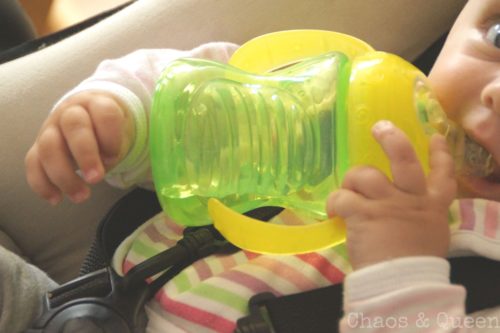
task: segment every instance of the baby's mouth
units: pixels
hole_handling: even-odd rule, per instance
[[[494,163],[492,172],[485,176],[458,174],[457,177],[459,188],[458,196],[462,198],[483,198],[496,201],[500,200],[500,164]]]
[[[455,149],[453,153],[457,163],[458,173],[462,176],[485,179],[494,173],[500,176],[500,169],[489,151],[483,146],[466,134],[464,135],[459,135],[451,136],[452,148],[454,144]]]

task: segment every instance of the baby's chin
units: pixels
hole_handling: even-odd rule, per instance
[[[459,197],[466,198],[482,198],[491,200],[500,201],[500,168],[497,164],[494,169],[494,170],[490,175],[486,177],[466,176],[458,176],[459,193]]]

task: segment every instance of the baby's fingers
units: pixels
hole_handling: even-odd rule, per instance
[[[27,181],[32,190],[37,194],[44,199],[48,201],[53,205],[58,204],[62,199],[61,191],[52,183],[45,172],[41,163],[38,155],[38,151],[35,144],[30,150],[27,154],[25,160],[25,164]]]
[[[96,139],[91,119],[86,109],[79,104],[75,104],[64,110],[60,117],[60,127],[72,156],[82,173],[86,181],[90,183],[95,183],[101,180],[105,173],[104,168],[100,159],[99,148]]]
[[[345,175],[342,184],[342,188],[356,192],[369,199],[380,199],[391,195],[395,192],[392,183],[382,171],[370,166],[356,166],[349,170]]]
[[[455,175],[455,169],[454,162],[445,138],[441,135],[435,135],[431,138],[430,145],[430,166],[431,170],[429,174],[427,182],[429,191],[437,195],[445,200],[447,205],[456,196],[457,186]]]
[[[381,146],[390,161],[390,165],[393,178],[393,182],[396,187],[405,192],[413,194],[422,194],[426,193],[426,180],[425,175],[411,143],[405,133],[388,121],[379,121],[374,125],[372,130],[375,138]]]
[[[354,214],[358,213],[360,208],[366,200],[363,196],[350,190],[340,189],[336,191],[331,193],[327,199],[326,206],[326,211],[328,216],[331,217],[338,216],[343,218],[347,218]]]
[[[35,145],[38,152],[40,163],[50,182],[64,193],[68,195],[73,202],[78,203],[87,199],[90,194],[90,191],[81,178],[76,174],[74,164],[62,135],[55,127],[48,127],[40,135]]]
[[[123,158],[127,151],[128,138],[127,125],[131,124],[128,120],[128,115],[116,101],[112,97],[102,96],[95,96],[88,104],[88,111],[93,124],[97,141],[99,147],[99,151],[105,167],[110,168],[114,166],[117,162]]]

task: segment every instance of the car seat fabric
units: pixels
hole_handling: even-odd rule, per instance
[[[447,30],[465,1],[443,0],[438,4],[408,0],[367,2],[363,0],[316,0],[312,1],[284,0],[269,1],[265,0],[208,0],[204,1],[186,0],[140,0],[87,28],[50,46],[0,65],[0,132],[8,139],[0,140],[0,167],[2,171],[0,185],[0,229],[18,245],[21,253],[60,282],[76,276],[81,262],[93,237],[97,223],[123,193],[104,184],[93,187],[92,197],[86,204],[76,205],[66,202],[54,209],[33,194],[25,181],[23,160],[49,110],[59,97],[90,74],[103,59],[119,57],[138,48],[153,48],[162,47],[187,49],[208,41],[223,40],[239,43],[267,32],[297,28],[313,28],[342,31],[364,39],[378,49],[393,52],[412,59]],[[408,17],[401,15],[401,8],[413,14]]]
[[[26,55],[40,50],[54,44],[79,32],[95,24],[105,18],[117,12],[132,3],[128,2],[124,4],[94,16],[82,22],[69,27],[57,32],[36,39],[34,33],[29,37],[27,36],[23,39],[19,39],[14,43],[9,44],[8,47],[0,48],[0,64],[7,62]]]

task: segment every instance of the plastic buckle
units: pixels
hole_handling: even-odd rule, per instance
[[[122,279],[113,269],[108,267],[69,282],[46,294],[44,301],[44,309],[42,315],[37,319],[32,328],[28,329],[25,333],[103,332],[144,333],[147,322],[144,306],[149,297],[147,282],[134,285],[134,288],[124,288]]]
[[[236,328],[234,333],[276,333],[269,318],[268,313],[266,307],[266,303],[271,300],[276,298],[276,296],[269,292],[265,292],[257,294],[250,298],[249,303],[249,315],[242,318],[238,319]]]

